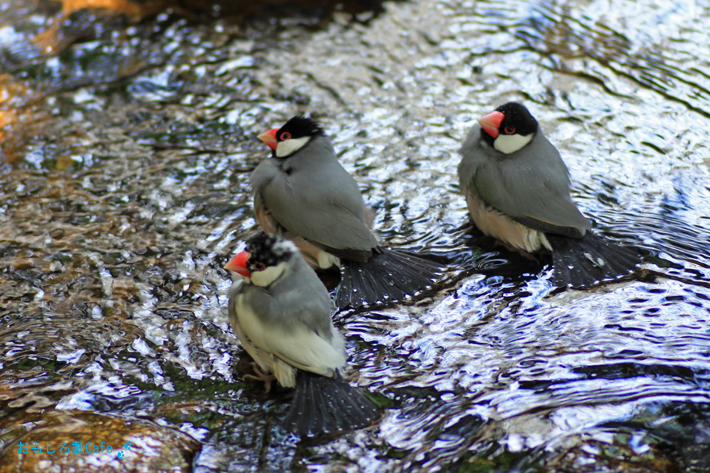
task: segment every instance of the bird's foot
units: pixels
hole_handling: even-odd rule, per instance
[[[271,373],[265,373],[256,362],[252,362],[251,365],[255,375],[250,374],[244,375],[244,379],[246,379],[259,382],[263,382],[265,386],[265,392],[268,393],[270,392],[272,383],[277,378]]]

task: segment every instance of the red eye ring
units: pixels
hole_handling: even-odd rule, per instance
[[[259,271],[261,271],[265,269],[266,267],[266,265],[262,262],[255,262],[253,266],[254,270]]]
[[[511,135],[509,134],[514,134],[516,130],[515,127],[510,126],[506,126],[504,130],[505,133]]]
[[[288,132],[284,132],[280,134],[280,139],[281,141],[285,141],[291,139],[292,135]]]

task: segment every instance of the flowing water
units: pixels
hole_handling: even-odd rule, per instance
[[[0,471],[18,471],[17,440],[66,416],[94,426],[94,441],[116,435],[93,417],[143,422],[181,438],[182,471],[223,471],[698,472],[710,472],[710,69],[710,8],[695,0],[415,1],[363,5],[347,13],[332,5],[320,8],[290,7],[236,18],[213,8],[208,15],[168,9],[144,19],[81,9],[62,18],[56,4],[13,0],[0,5],[0,317],[0,412]],[[230,277],[221,267],[256,230],[247,181],[251,169],[269,153],[254,136],[300,112],[307,112],[321,120],[343,163],[360,184],[367,203],[377,210],[376,228],[389,244],[437,254],[479,269],[453,287],[412,305],[335,317],[348,342],[351,380],[372,392],[385,414],[372,428],[319,444],[300,443],[277,426],[288,405],[287,393],[264,394],[261,385],[243,379],[249,363],[229,327],[225,311]],[[471,229],[457,182],[458,146],[476,118],[513,98],[527,104],[571,169],[573,197],[601,234],[647,252],[645,270],[636,280],[585,291],[552,291],[543,262],[531,262],[495,246]],[[111,471],[157,470],[146,463],[152,444],[133,432],[136,449]],[[60,471],[109,471],[102,462]],[[50,455],[43,471],[63,458]]]

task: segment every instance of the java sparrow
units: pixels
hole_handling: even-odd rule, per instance
[[[383,248],[370,228],[372,221],[355,180],[340,164],[330,140],[315,120],[302,116],[295,116],[280,128],[274,128],[257,136],[272,149],[272,157],[261,161],[251,176],[250,182],[255,194],[254,202],[256,218],[266,233],[282,235],[294,241],[312,267],[323,269],[340,265],[342,272],[336,302],[340,309],[364,307],[373,304],[385,304],[399,301],[429,288],[442,274],[442,268],[437,264],[403,252]]]
[[[350,386],[342,377],[341,372],[347,361],[344,338],[334,327],[331,319],[329,294],[313,270],[307,264],[294,244],[286,239],[276,236],[261,234],[248,241],[246,250],[235,256],[224,268],[242,275],[229,290],[229,321],[242,345],[255,361],[260,370],[255,370],[265,382],[275,378],[282,387],[296,388],[293,403],[283,423],[285,428],[302,436],[315,436],[360,428],[368,425],[378,414],[376,406],[357,389]]]
[[[483,117],[472,127],[459,151],[462,157],[458,170],[461,189],[465,196],[472,219],[482,232],[524,252],[548,251],[552,253],[553,269],[552,281],[556,286],[587,287],[600,281],[614,279],[632,272],[641,261],[637,253],[630,249],[620,247],[593,233],[589,222],[571,199],[569,171],[556,148],[546,139],[536,120],[524,106],[510,101]]]

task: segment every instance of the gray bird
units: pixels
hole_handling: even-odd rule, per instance
[[[314,272],[307,264],[294,244],[280,237],[261,234],[248,242],[246,251],[239,253],[224,267],[242,276],[229,290],[229,320],[243,347],[255,361],[255,378],[266,382],[268,391],[274,378],[282,387],[295,388],[293,403],[282,425],[301,436],[311,437],[348,431],[366,426],[379,415],[376,406],[357,389],[350,386],[341,376],[347,360],[344,338],[335,328],[331,319],[329,294]]]
[[[312,267],[322,269],[340,266],[342,271],[336,302],[340,309],[357,308],[400,301],[430,288],[442,275],[442,268],[438,264],[401,252],[382,248],[370,227],[373,219],[364,202],[356,182],[338,161],[331,142],[317,122],[302,116],[295,116],[280,128],[275,128],[261,134],[259,138],[273,150],[272,157],[262,161],[252,174],[250,182],[255,194],[255,212],[258,221],[266,233],[282,235],[294,241]]]
[[[458,169],[461,190],[465,195],[471,216],[477,227],[485,234],[496,238],[518,250],[529,253],[541,251],[552,253],[554,271],[552,281],[555,285],[582,288],[631,273],[641,261],[636,251],[615,245],[591,231],[591,224],[579,210],[571,198],[569,172],[558,151],[545,137],[536,120],[524,106],[515,102],[509,102],[478,120],[469,132],[459,152],[462,156]]]

